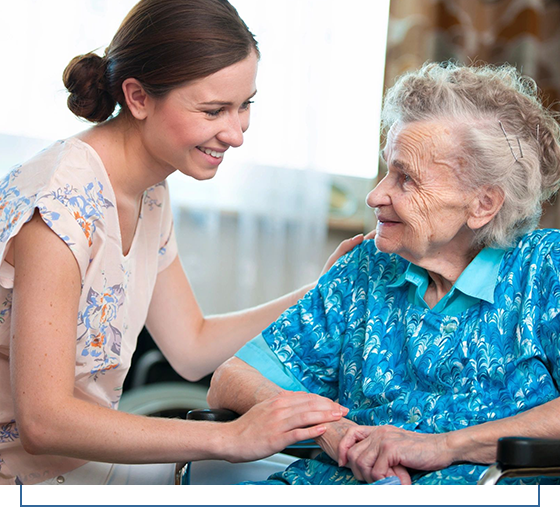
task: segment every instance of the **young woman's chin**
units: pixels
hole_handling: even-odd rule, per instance
[[[179,169],[177,171],[186,176],[188,176],[198,181],[205,181],[214,178],[218,171],[218,167],[211,169],[198,169],[196,170],[184,169],[185,170]]]

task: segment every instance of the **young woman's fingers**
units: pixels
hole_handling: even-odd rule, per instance
[[[286,391],[262,403],[268,403],[274,407],[281,408],[305,408],[309,411],[325,411],[329,410],[341,412],[343,416],[348,413],[349,409],[327,398],[314,394],[303,392],[292,392]]]
[[[306,428],[299,428],[292,430],[286,434],[286,441],[288,442],[285,446],[291,445],[298,442],[306,440],[314,439],[324,434],[327,429],[326,425],[321,424]]]
[[[316,411],[312,412],[306,411],[288,411],[282,416],[282,420],[280,423],[280,431],[290,431],[299,428],[306,428],[320,424],[323,424],[340,420],[342,417],[342,412],[327,410],[325,411]]]
[[[374,239],[376,235],[376,231],[375,229],[371,231],[366,235],[365,234],[364,240]]]

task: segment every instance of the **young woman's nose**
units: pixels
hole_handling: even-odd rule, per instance
[[[389,188],[390,186],[388,178],[388,174],[378,183],[374,189],[370,191],[366,198],[366,202],[367,206],[371,208],[375,208],[386,205],[390,204]]]
[[[226,121],[221,131],[217,136],[220,141],[232,147],[240,147],[243,143],[243,135],[248,127],[248,123],[238,115],[232,115],[226,118]]]

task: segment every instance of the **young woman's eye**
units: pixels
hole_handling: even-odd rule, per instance
[[[210,111],[206,111],[206,115],[210,117],[216,117],[220,115],[223,112],[224,108],[220,108],[220,109]]]
[[[241,110],[246,110],[250,108],[250,105],[254,103],[254,102],[255,101],[249,100],[245,102],[241,105]]]

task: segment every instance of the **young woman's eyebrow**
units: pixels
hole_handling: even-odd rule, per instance
[[[205,102],[200,103],[201,106],[220,106],[224,107],[231,106],[234,104],[232,102],[215,100],[217,101],[213,101]],[[255,89],[255,92],[245,100],[245,102],[249,101],[251,99],[256,95],[257,91]]]

